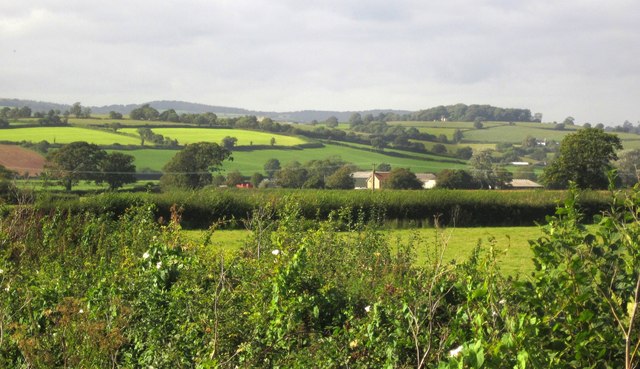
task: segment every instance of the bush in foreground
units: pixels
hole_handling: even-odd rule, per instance
[[[216,251],[210,243],[216,237],[215,225],[201,242],[188,242],[180,234],[180,210],[174,207],[165,224],[156,222],[153,205],[140,204],[116,219],[103,215],[70,216],[60,212],[45,216],[21,206],[0,221],[0,366],[22,368],[77,367],[346,367],[531,368],[633,367],[638,364],[638,298],[640,291],[639,222],[640,190],[629,196],[612,199],[611,210],[594,226],[586,228],[572,195],[544,227],[546,235],[532,242],[536,271],[528,278],[504,279],[495,260],[496,244],[479,245],[469,259],[460,265],[442,260],[443,241],[437,235],[432,242],[416,239],[392,248],[375,225],[347,209],[332,213],[326,222],[310,222],[301,217],[299,205],[290,201],[278,209],[269,205],[256,209],[247,225],[253,231],[244,248],[233,257]],[[413,250],[417,245],[431,249],[429,261],[416,266]]]

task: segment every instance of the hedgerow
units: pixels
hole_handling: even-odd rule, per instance
[[[245,220],[252,211],[268,203],[278,209],[286,203],[281,199],[292,198],[300,204],[301,216],[312,221],[326,219],[330,213],[346,209],[354,216],[360,212],[372,219],[380,216],[380,212],[383,208],[385,221],[398,227],[434,226],[437,218],[438,225],[453,226],[518,226],[544,222],[545,217],[553,214],[557,205],[568,195],[566,191],[483,191],[479,190],[379,191],[305,190],[246,190],[213,188],[195,191],[173,191],[159,194],[147,193],[106,193],[84,197],[62,197],[46,195],[36,203],[38,208],[49,213],[59,209],[65,209],[75,213],[90,212],[96,214],[111,213],[118,217],[131,207],[143,203],[154,203],[156,215],[167,219],[170,215],[170,208],[175,204],[183,209],[183,226],[190,228],[205,228],[212,223],[222,220],[237,219],[236,226],[242,226],[241,220]],[[584,192],[579,205],[584,214],[590,219],[607,208],[607,192]]]
[[[596,224],[586,228],[584,215],[577,209],[578,195],[573,191],[543,227],[545,236],[531,241],[536,269],[531,275],[513,279],[503,277],[496,261],[496,246],[477,247],[467,262],[457,264],[445,262],[442,257],[446,243],[435,229],[433,241],[414,239],[392,248],[375,223],[368,222],[365,212],[353,213],[348,207],[332,213],[322,222],[310,222],[303,217],[299,199],[289,198],[254,209],[247,224],[252,232],[244,247],[231,258],[209,246],[219,224],[211,225],[204,241],[195,243],[182,237],[180,208],[173,206],[168,217],[158,220],[154,204],[142,202],[117,216],[109,213],[55,211],[49,215],[28,207],[16,207],[0,221],[0,367],[23,368],[80,367],[222,367],[295,367],[536,368],[633,367],[638,366],[640,274],[640,189],[630,194],[617,194]],[[414,247],[427,247],[431,250],[427,263],[416,265]]]

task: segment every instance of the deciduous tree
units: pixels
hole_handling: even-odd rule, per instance
[[[384,180],[383,185],[382,183],[383,188],[394,189],[422,189],[423,185],[421,181],[417,178],[415,174],[408,169],[404,168],[397,168],[392,170],[388,177]]]
[[[164,173],[160,180],[163,187],[174,187],[192,189],[203,187],[211,183],[212,179],[212,172],[218,171],[224,160],[233,160],[229,151],[215,143],[205,142],[201,142],[187,145],[172,158],[163,168]]]
[[[355,185],[355,180],[352,176],[354,169],[352,165],[344,165],[332,174],[327,177],[325,184],[327,188],[334,189],[354,189]]]
[[[84,180],[100,182],[102,173],[100,165],[106,156],[106,152],[96,145],[81,141],[68,144],[48,155],[45,167],[52,177],[58,179],[68,192],[71,190],[73,185],[80,180]]]
[[[607,173],[612,167],[612,161],[617,159],[616,151],[622,149],[622,145],[617,135],[606,133],[600,129],[590,128],[579,129],[576,133],[569,134],[561,141],[559,152],[554,161],[544,169],[542,176],[543,183],[549,188],[567,188],[570,182],[574,182],[579,189],[604,189],[608,187],[608,180]]]
[[[135,157],[119,152],[113,152],[108,154],[101,160],[100,167],[102,174],[101,180],[107,183],[112,191],[119,188],[126,184],[136,182],[136,167],[134,164]]]

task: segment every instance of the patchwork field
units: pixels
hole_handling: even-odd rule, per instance
[[[275,144],[279,146],[292,146],[306,143],[306,140],[296,137],[275,134],[271,133],[233,129],[188,128],[152,128],[153,132],[173,139],[177,139],[181,145],[199,142],[211,142],[220,143],[224,137],[230,136],[238,139],[236,145],[240,146],[259,145],[270,145],[272,137],[276,139]],[[120,132],[137,135],[137,128],[122,128]]]
[[[344,160],[354,164],[361,169],[366,170],[371,168],[373,164],[388,163],[393,167],[404,167],[416,172],[438,172],[444,169],[457,168],[463,168],[467,165],[435,161],[433,156],[426,156],[424,160],[391,156],[380,153],[366,151],[348,147],[327,144],[322,148],[312,148],[301,150],[294,150],[272,149],[249,151],[234,151],[232,155],[235,160],[224,162],[223,169],[229,171],[237,170],[246,175],[256,172],[262,172],[264,164],[268,159],[277,158],[283,166],[293,161],[303,163],[312,160],[324,159],[333,156],[339,156]],[[176,154],[177,150],[145,149],[139,150],[123,150],[123,152],[136,158],[135,164],[138,169],[148,168],[154,170],[159,170]]]
[[[0,141],[6,141],[17,142],[26,141],[36,143],[42,141],[46,141],[53,143],[65,144],[77,141],[84,141],[100,145],[110,145],[114,144],[131,145],[140,145],[140,139],[132,136],[99,130],[77,127],[28,127],[26,128],[8,129],[0,131]]]
[[[43,169],[45,160],[43,156],[33,151],[14,145],[0,145],[0,164],[23,175],[28,173],[30,175],[38,175]]]

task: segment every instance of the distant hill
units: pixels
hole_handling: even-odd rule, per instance
[[[311,110],[284,112],[257,111],[240,108],[219,106],[187,102],[183,101],[159,100],[146,103],[160,111],[173,109],[180,113],[199,113],[212,112],[220,116],[236,116],[253,115],[261,117],[269,117],[277,121],[308,123],[314,120],[321,122],[332,116],[336,117],[340,121],[347,121],[353,113],[378,115],[380,113],[392,113],[413,120],[438,120],[442,119],[471,121],[478,116],[488,120],[509,121],[507,120],[528,121],[532,118],[529,109],[506,109],[485,105],[468,105],[461,104],[437,107],[413,112],[404,110],[380,109],[361,111],[333,111]],[[67,110],[72,106],[68,104],[60,104],[38,101],[0,98],[0,106],[17,107],[29,106],[33,111]],[[144,104],[129,104],[125,105],[89,106],[94,114],[106,114],[113,110],[125,115]]]

